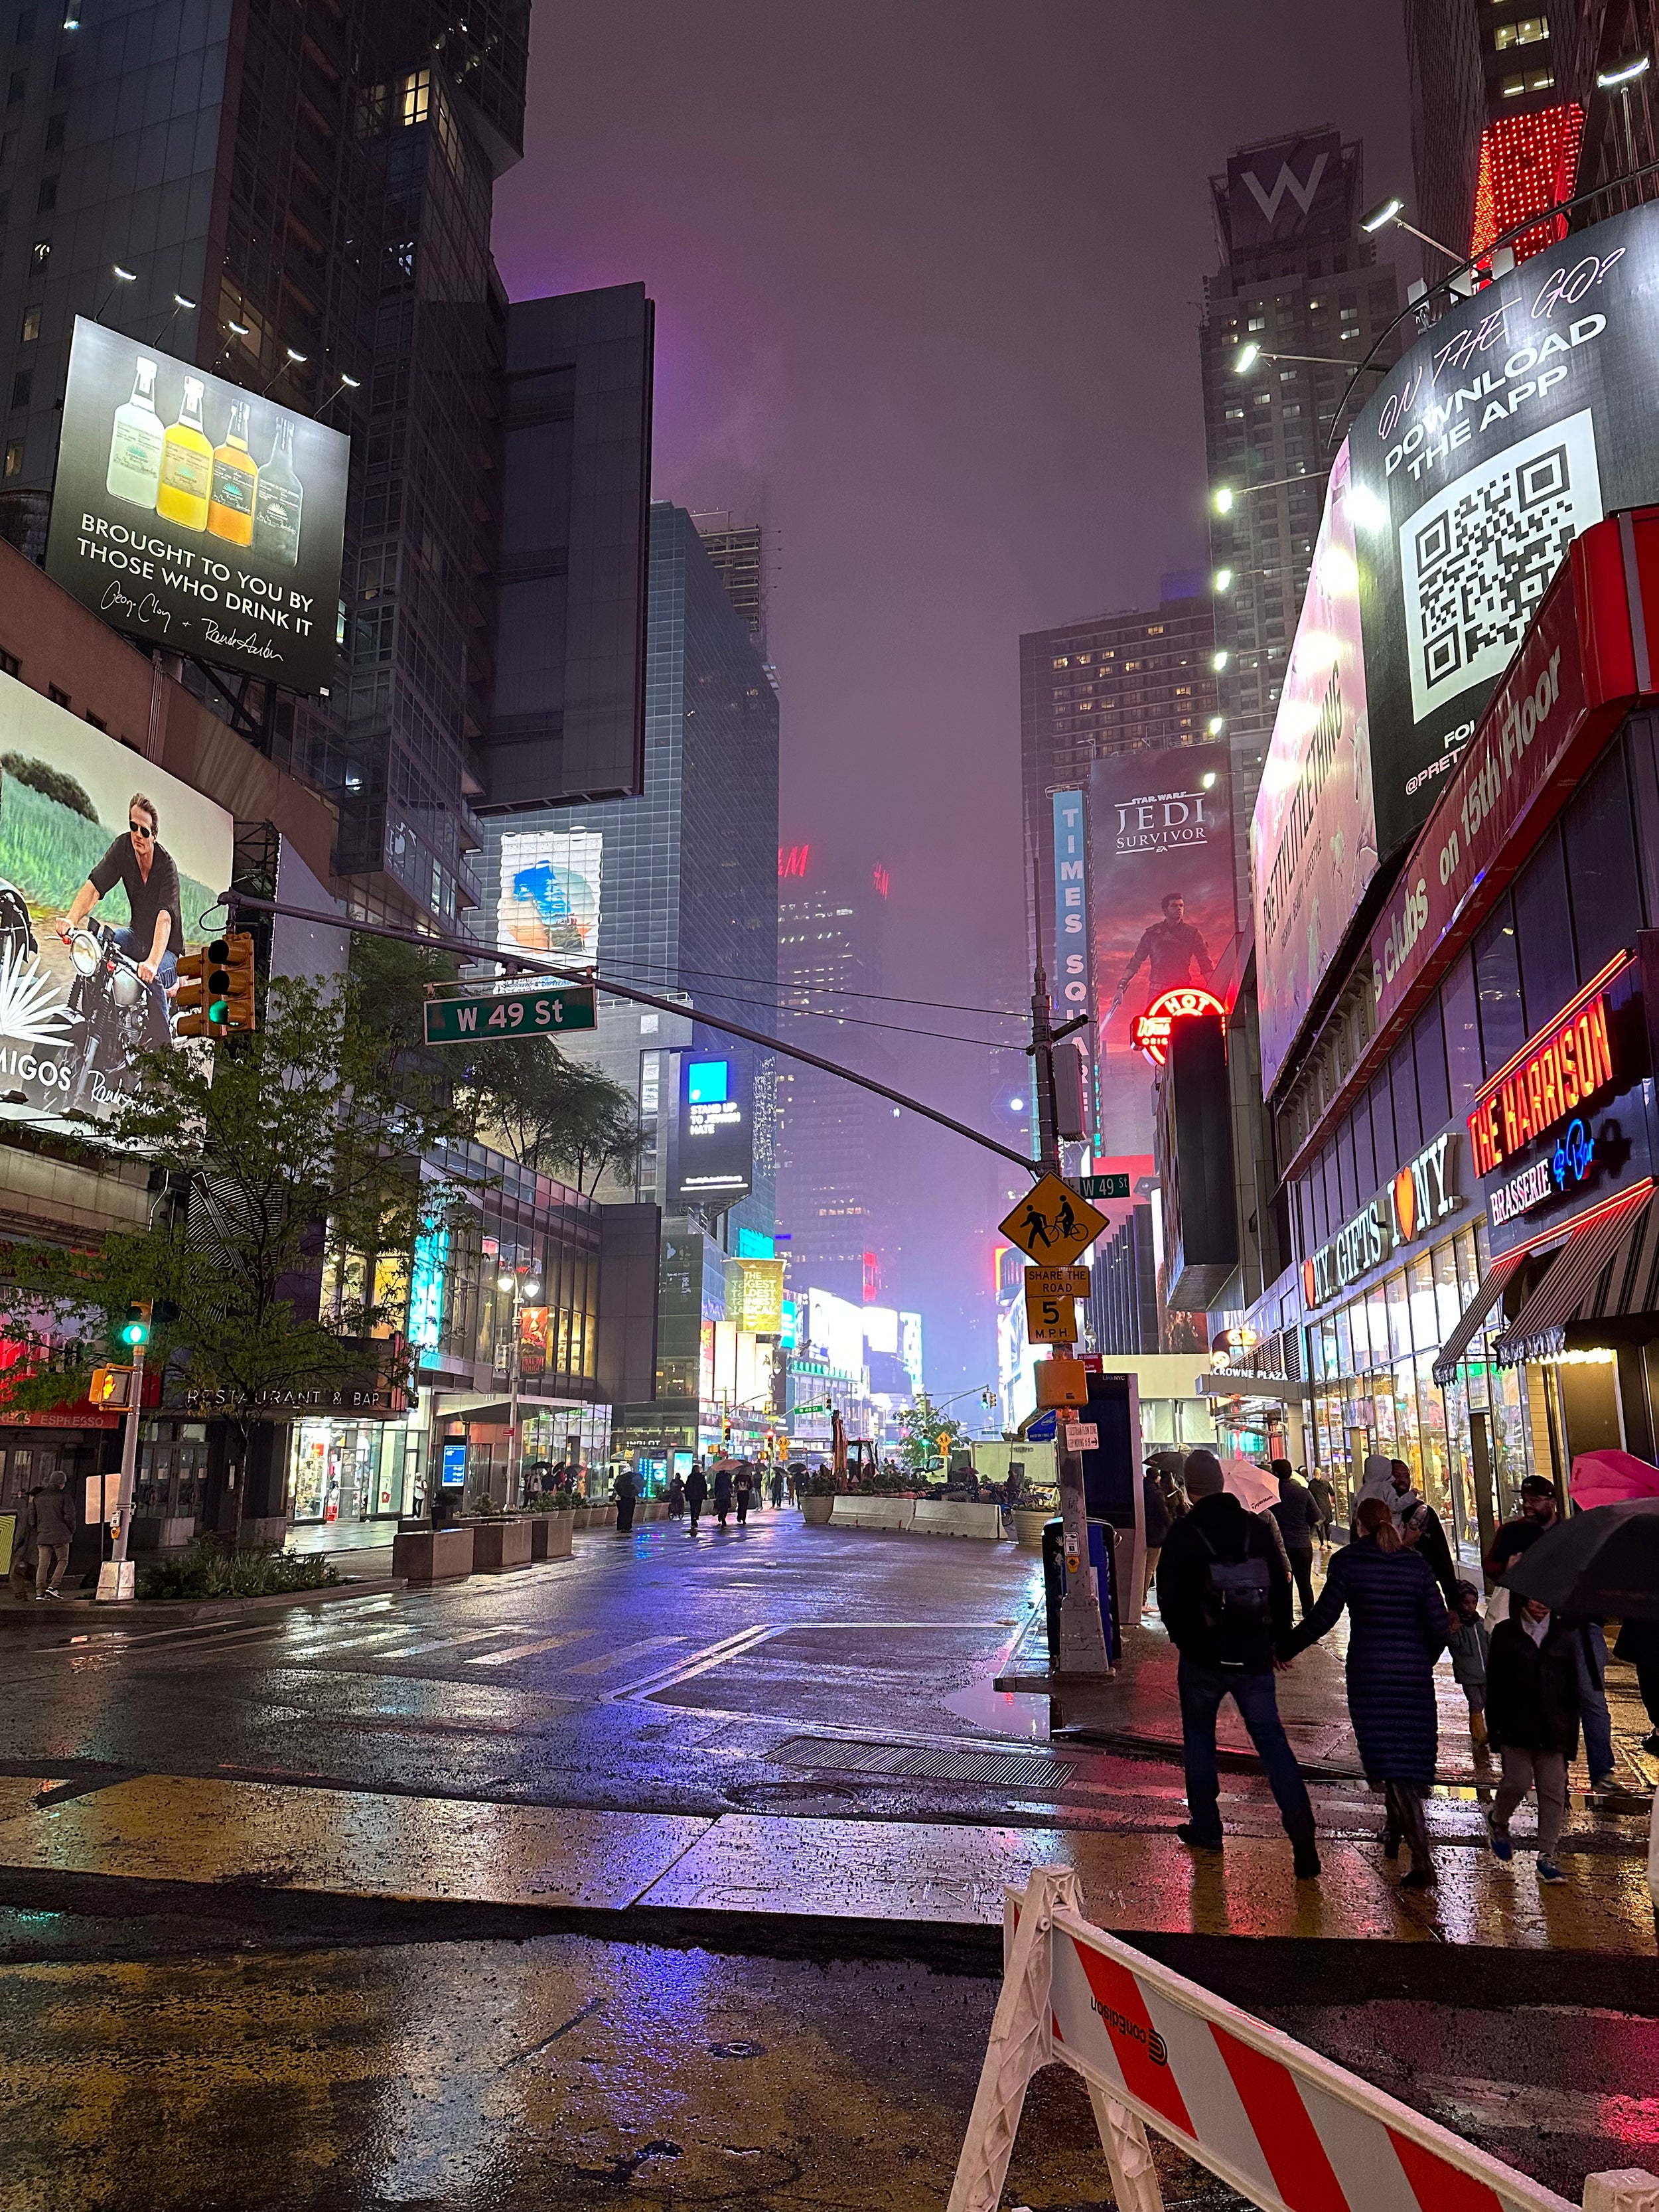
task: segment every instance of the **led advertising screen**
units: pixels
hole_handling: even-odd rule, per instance
[[[597,962],[604,836],[597,830],[506,831],[501,838],[501,886],[497,910],[499,945],[515,944],[534,952],[568,955],[586,964]]]
[[[36,1122],[106,1118],[129,1087],[134,1055],[173,1042],[172,982],[179,951],[200,945],[224,926],[222,899],[233,872],[234,824],[230,813],[15,678],[0,673],[0,1116]]]
[[[1090,790],[1096,1002],[1101,1008],[1096,1035],[1100,1124],[1097,1156],[1115,1158],[1152,1153],[1152,1065],[1135,1042],[1134,1024],[1153,1000],[1181,988],[1206,986],[1231,949],[1236,933],[1228,748],[1223,743],[1101,757],[1092,763]]]
[[[349,441],[342,434],[122,334],[76,318],[72,342],[47,545],[46,572],[117,629],[301,693],[329,685],[335,670]]]
[[[1346,443],[1338,453],[1251,824],[1250,840],[1263,1081],[1271,1086],[1378,863],[1369,719]]]
[[[753,1127],[746,1068],[741,1061],[690,1052],[681,1054],[676,1188],[677,1203],[721,1207],[748,1195],[753,1184]]]

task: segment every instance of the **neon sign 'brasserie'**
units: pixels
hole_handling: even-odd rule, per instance
[[[1477,1173],[1488,1176],[1557,1124],[1607,1090],[1615,1080],[1615,1060],[1606,980],[1612,968],[1599,975],[1537,1043],[1528,1046],[1478,1095],[1467,1124]],[[1612,967],[1623,965],[1623,955]]]

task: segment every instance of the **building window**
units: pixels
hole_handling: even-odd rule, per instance
[[[8,105],[16,105],[23,100],[27,88],[27,71],[18,69],[10,74],[8,94]]]
[[[54,175],[43,179],[40,184],[37,199],[37,213],[51,212],[55,207],[58,193],[58,178]]]
[[[20,332],[20,343],[27,343],[35,342],[39,338],[41,314],[41,309],[38,304],[26,308],[22,319]]]
[[[66,116],[59,112],[49,118],[46,131],[45,145],[46,151],[55,150],[62,147],[65,137]]]
[[[4,477],[9,481],[21,474],[24,464],[24,445],[22,441],[15,441],[6,445],[4,462]]]
[[[84,718],[90,726],[102,732],[107,732],[108,726],[107,721],[88,710]]]
[[[53,82],[54,88],[59,88],[69,86],[72,82],[74,57],[70,53],[59,54],[54,70]]]
[[[1502,79],[1500,89],[1504,98],[1512,98],[1553,88],[1555,80],[1552,70],[1535,70],[1531,72],[1514,75]]]
[[[52,702],[66,708],[70,705],[70,695],[56,685],[48,685],[48,696]]]
[[[44,271],[49,261],[52,249],[50,240],[36,240],[31,247],[31,267],[33,271]]]
[[[30,45],[33,39],[36,18],[33,9],[21,11],[17,19],[15,35],[15,42],[19,46]]]
[[[29,405],[32,385],[32,373],[24,369],[15,374],[11,394],[11,406],[15,409],[26,407]]]
[[[1494,46],[1499,52],[1516,46],[1542,41],[1549,36],[1548,20],[1540,15],[1519,18],[1512,23],[1498,25],[1494,30]]]

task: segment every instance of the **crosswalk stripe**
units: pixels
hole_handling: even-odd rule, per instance
[[[577,1675],[600,1673],[614,1668],[634,1657],[686,1643],[690,1640],[683,1636],[667,1636],[646,1639],[598,1656],[567,1670],[569,1675]]]
[[[587,1638],[596,1633],[595,1630],[588,1628],[572,1631],[526,1644],[518,1644],[502,1650],[471,1656],[463,1662],[470,1666],[499,1666],[547,1650],[556,1649]]]

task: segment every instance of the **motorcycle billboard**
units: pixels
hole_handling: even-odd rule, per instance
[[[173,1043],[175,972],[179,954],[209,939],[224,925],[221,902],[233,871],[233,817],[130,749],[13,678],[0,673],[0,1116],[44,1125],[107,1120],[131,1085],[136,1055]]]
[[[349,445],[346,435],[142,343],[78,318],[75,321],[48,535],[46,573],[114,628],[182,653],[270,681],[290,691],[313,693],[334,682]]]

